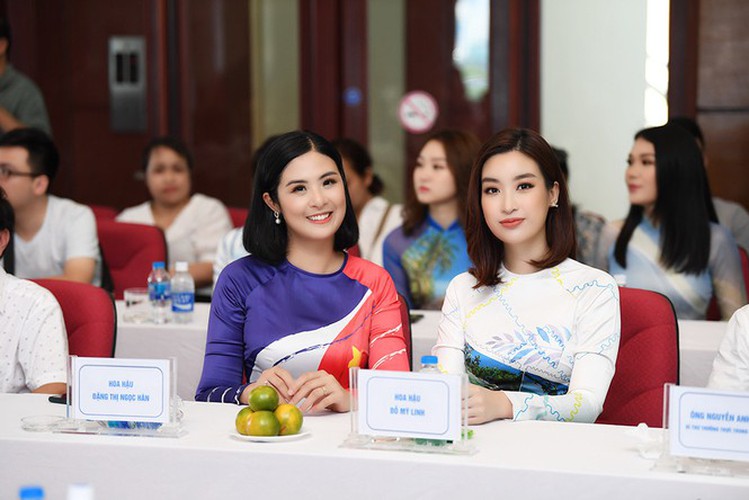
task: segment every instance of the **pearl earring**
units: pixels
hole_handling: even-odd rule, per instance
[[[275,223],[278,225],[282,224],[281,223],[280,214],[278,211],[274,211],[273,213],[275,218]]]

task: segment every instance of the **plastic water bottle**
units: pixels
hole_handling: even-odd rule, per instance
[[[421,359],[421,366],[420,373],[432,373],[437,374],[442,373],[438,366],[438,356],[424,355]],[[446,440],[436,439],[417,438],[413,441],[418,445],[439,446],[444,446],[448,443]]]
[[[94,489],[93,485],[86,483],[75,483],[68,486],[67,495],[67,500],[94,500]]]
[[[27,486],[22,486],[19,490],[19,498],[22,500],[43,500],[45,497],[44,491],[42,487],[35,485],[31,485]]]
[[[438,366],[438,357],[430,355],[424,355],[421,359],[421,369],[418,371],[421,373],[441,373],[441,372]]]
[[[168,321],[170,305],[170,277],[168,272],[166,271],[164,262],[153,262],[152,270],[148,277],[148,282],[149,298],[151,305],[153,323],[162,324]]]
[[[177,323],[188,323],[192,321],[195,298],[195,284],[193,279],[188,270],[188,262],[180,261],[175,264],[175,273],[171,280],[172,318]]]

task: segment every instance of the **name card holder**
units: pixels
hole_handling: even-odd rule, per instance
[[[662,451],[653,469],[659,471],[735,477],[749,477],[749,393],[735,392],[693,387],[688,387],[666,384],[664,388],[663,441]]]
[[[365,370],[355,367],[350,369],[351,432],[342,445],[349,448],[376,449],[462,455],[472,454],[477,452],[471,439],[472,432],[467,425],[467,400],[462,397],[468,393],[468,377],[464,375],[400,372],[377,370]]]
[[[92,358],[68,356],[67,417],[52,431],[66,433],[122,435],[157,437],[179,437],[186,434],[182,424],[183,410],[182,400],[177,395],[176,385],[177,379],[177,359],[144,359]]]

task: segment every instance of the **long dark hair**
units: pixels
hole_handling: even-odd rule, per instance
[[[424,143],[425,145],[432,140],[439,142],[444,147],[448,168],[452,174],[455,181],[457,193],[460,223],[465,228],[466,196],[471,168],[481,146],[480,141],[473,133],[461,130],[442,130],[430,135]],[[407,235],[411,235],[423,222],[426,218],[428,213],[428,206],[419,202],[413,187],[407,191],[403,214],[403,232]],[[413,183],[413,173],[415,165],[409,168],[409,182]]]
[[[694,138],[679,125],[668,124],[663,126],[643,129],[635,135],[635,140],[642,139],[653,144],[655,151],[657,197],[653,211],[654,222],[660,226],[660,261],[666,267],[680,273],[699,274],[707,268],[710,254],[710,222],[717,222],[710,194],[701,152]],[[643,206],[632,205],[615,244],[614,257],[621,266],[626,268],[626,255],[629,242],[636,228],[642,220],[644,213]]]
[[[273,201],[278,203],[278,189],[282,172],[292,160],[309,152],[314,151],[330,158],[335,162],[338,171],[345,185],[345,176],[340,156],[334,147],[323,137],[308,131],[294,131],[280,135],[268,143],[258,160],[254,177],[253,190],[248,217],[243,230],[243,245],[249,253],[266,262],[275,265],[284,260],[287,252],[288,240],[287,228],[285,224],[276,224],[274,215],[263,200],[263,194],[267,192]],[[346,212],[342,223],[335,234],[334,249],[340,251],[352,247],[357,243],[359,236],[358,226],[348,191],[345,188]]]
[[[539,261],[530,261],[534,266],[543,269],[557,265],[569,257],[574,258],[576,250],[575,226],[565,180],[556,157],[550,145],[536,132],[528,129],[508,128],[497,133],[483,145],[471,173],[468,191],[466,236],[468,253],[474,265],[469,271],[477,280],[476,288],[483,286],[493,286],[500,283],[499,270],[505,256],[504,244],[492,233],[485,220],[481,204],[482,190],[481,183],[484,165],[492,156],[517,151],[531,158],[538,166],[543,176],[546,189],[551,189],[556,181],[559,186],[559,195],[556,208],[550,208],[545,221],[545,233],[550,252]]]

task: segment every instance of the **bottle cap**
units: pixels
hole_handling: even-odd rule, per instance
[[[438,364],[438,358],[437,356],[427,355],[423,355],[421,359],[421,363],[422,365],[427,364]]]
[[[75,483],[68,486],[67,495],[67,500],[94,500],[94,488],[92,484],[86,483]]]
[[[187,272],[188,270],[188,263],[184,261],[177,261],[175,265],[175,271],[178,272]]]
[[[164,269],[165,267],[165,263],[162,261],[157,261],[152,263],[154,264],[152,265],[153,269]]]
[[[39,486],[34,485],[32,486],[22,486],[19,490],[19,498],[23,500],[39,500],[44,498],[44,492],[43,488]]]

